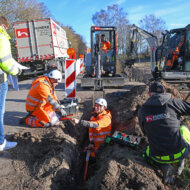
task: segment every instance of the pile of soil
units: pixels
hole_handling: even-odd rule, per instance
[[[69,123],[65,123],[65,124],[58,127],[52,128],[41,128],[27,129],[26,132],[18,133],[10,137],[9,136],[9,140],[15,140],[18,142],[18,146],[10,152],[12,160],[11,166],[14,168],[14,172],[9,173],[2,178],[0,178],[0,189],[40,189],[44,190],[51,189],[71,189],[76,187],[79,182],[75,179],[79,179],[79,173],[75,168],[81,168],[81,151],[78,145],[77,140],[80,134],[80,130],[75,128]]]

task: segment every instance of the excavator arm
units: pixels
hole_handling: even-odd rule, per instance
[[[137,47],[137,34],[138,34],[144,38],[147,42],[150,48],[151,54],[152,71],[153,73],[158,70],[158,68],[156,64],[155,53],[156,55],[156,49],[158,46],[158,41],[157,37],[150,33],[140,28],[133,24],[132,26],[131,39],[131,51],[132,55],[136,57]]]

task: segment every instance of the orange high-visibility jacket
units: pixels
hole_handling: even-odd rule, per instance
[[[105,141],[106,136],[110,136],[111,132],[111,121],[112,117],[110,111],[108,110],[106,110],[96,116],[92,116],[90,120],[99,125],[99,127],[95,128],[89,128],[89,138],[90,142],[94,142],[95,148],[94,146],[94,151],[96,151],[101,143]]]
[[[169,67],[173,67],[175,61],[177,61],[180,54],[182,50],[182,47],[184,42],[184,38],[183,37],[177,46],[175,50],[172,54],[173,55],[169,57],[171,58],[167,60],[167,62],[166,66]]]
[[[108,52],[106,51],[111,49],[111,45],[109,41],[102,41],[101,44],[101,49],[106,52]]]
[[[53,87],[50,82],[49,78],[46,76],[40,76],[35,80],[33,81],[32,86],[27,96],[26,103],[26,111],[31,112],[34,117],[30,117],[26,119],[26,123],[31,126],[42,127],[40,123],[38,122],[40,121],[45,124],[45,123],[50,122],[50,116],[52,111],[54,111],[53,106],[47,101],[47,97],[50,96],[57,101],[58,100]]]

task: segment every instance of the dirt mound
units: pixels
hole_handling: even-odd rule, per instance
[[[148,166],[140,156],[138,152],[130,149],[130,148],[120,146],[115,144],[116,145],[105,145],[102,148],[103,154],[99,154],[98,162],[96,165],[97,169],[95,175],[88,180],[87,185],[88,189],[115,189],[113,190],[120,189],[168,189],[162,183],[160,179],[152,168]]]
[[[91,175],[87,181],[86,185],[87,189],[94,190],[98,189],[105,190],[110,189],[114,190],[121,189],[129,189],[134,190],[139,189],[154,190],[161,189],[165,190],[170,189],[181,190],[188,189],[189,185],[187,180],[182,180],[176,176],[174,185],[164,185],[162,181],[163,176],[161,171],[157,167],[152,167],[146,163],[144,159],[141,156],[141,146],[134,150],[130,148],[115,144],[111,145],[103,144],[100,148],[97,154],[98,160],[97,164],[89,167],[89,175]]]
[[[186,94],[181,93],[177,88],[170,84],[165,82],[166,81],[161,80],[162,85],[165,87],[167,93],[170,93],[172,96],[172,98],[176,98],[179,99],[184,100],[186,96],[184,95]]]
[[[45,189],[43,190],[52,189],[71,189],[76,187],[78,183],[75,179],[78,179],[79,172],[74,168],[81,168],[80,152],[80,148],[77,143],[77,138],[80,133],[78,129],[73,128],[70,124],[66,124],[55,128],[50,128],[42,129],[44,128],[31,129],[26,132],[20,133],[13,136],[11,140],[16,140],[18,143],[18,147],[11,151],[13,159],[12,165],[16,172],[8,174],[9,183],[5,182],[6,178],[0,178],[0,189]]]
[[[113,118],[112,123],[113,121],[113,123],[112,127],[113,131],[118,130],[123,131],[127,131],[130,135],[130,133],[134,133],[134,127],[136,120],[137,113],[140,106],[145,102],[148,97],[148,87],[145,85],[141,86],[136,86],[131,89],[132,90],[128,92],[112,93],[107,95],[106,98],[108,102],[109,108],[112,114]]]

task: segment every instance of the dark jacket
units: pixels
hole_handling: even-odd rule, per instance
[[[180,119],[179,121],[181,115],[190,115],[190,103],[183,101],[175,99],[171,99],[171,94],[163,93],[159,93],[161,94],[156,94],[149,98],[138,112],[139,123],[141,127],[143,132],[147,135],[149,141],[150,149],[150,154],[157,156],[169,155],[181,152],[184,147],[188,147],[188,145],[183,139],[180,133]]]

